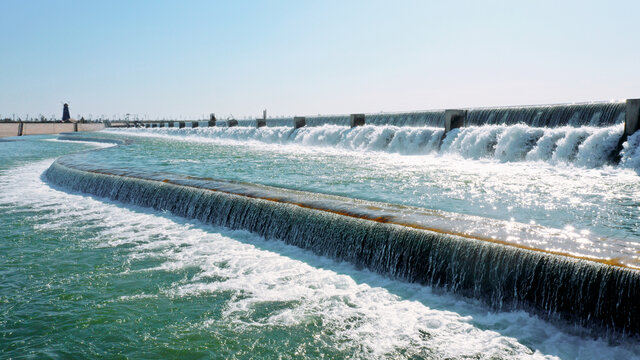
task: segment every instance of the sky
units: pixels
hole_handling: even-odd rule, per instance
[[[0,0],[0,117],[62,116],[62,103],[69,102],[72,118],[120,117],[127,113],[143,118],[200,118],[214,112],[218,118],[260,117],[266,108],[269,116],[391,112],[454,108],[602,101],[640,97],[640,1],[360,1],[356,0],[174,1],[98,1]]]

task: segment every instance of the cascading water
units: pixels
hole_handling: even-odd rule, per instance
[[[561,104],[533,106],[522,106],[469,109],[465,121],[467,126],[526,124],[533,127],[558,127],[567,126],[578,127],[582,126],[601,127],[611,126],[624,122],[625,102],[609,102],[607,103]],[[377,125],[443,127],[445,119],[444,111],[422,111],[403,113],[376,113],[366,114],[366,120],[368,124]],[[349,115],[339,115],[323,116],[319,115],[306,117],[306,125],[314,127],[328,125],[338,125],[345,126],[349,125]],[[268,119],[267,126],[293,126],[293,117],[278,117]],[[238,124],[242,126],[255,126],[255,120],[239,120]],[[218,126],[226,126],[225,122],[221,121]]]
[[[267,128],[255,129],[255,120],[241,120],[238,127],[227,128],[223,121],[216,128],[180,129],[153,129],[152,135],[185,136],[192,139],[207,138],[243,141],[251,140],[279,144],[296,144],[310,146],[339,147],[351,150],[381,151],[411,155],[416,154],[440,153],[457,154],[470,159],[493,158],[505,162],[528,160],[556,163],[571,163],[586,167],[599,167],[610,162],[624,130],[625,102],[599,103],[471,109],[467,111],[464,128],[447,133],[443,140],[444,111],[434,111],[388,114],[366,114],[367,127],[348,128],[349,116],[343,115],[306,117],[306,127],[292,130],[293,118],[276,118],[267,120]],[[623,166],[632,167],[637,163],[634,151],[626,150],[621,161]],[[139,135],[150,134],[143,130]]]
[[[373,125],[387,125],[400,126],[423,127],[427,126],[432,127],[442,127],[444,124],[444,111],[417,111],[419,112],[401,113],[375,113],[366,115],[367,123]],[[335,115],[323,116],[319,115],[317,116],[310,116],[306,117],[306,126],[313,127],[318,127],[328,125],[348,126],[350,123],[350,115]],[[284,126],[293,127],[293,117],[280,117],[276,118],[271,118],[267,120],[266,124],[273,127]],[[256,125],[255,120],[238,120],[238,126],[253,127]],[[225,121],[221,121],[218,126],[226,127]]]
[[[55,162],[44,174],[50,182],[66,188],[199,220],[206,223],[251,231],[269,239],[278,239],[335,259],[347,261],[399,279],[438,286],[465,296],[478,298],[500,309],[527,309],[548,317],[568,320],[590,327],[616,332],[640,334],[640,324],[634,320],[640,317],[640,271],[622,266],[612,266],[605,263],[502,244],[467,236],[396,224],[394,219],[406,219],[405,215],[370,215],[369,206],[359,210],[351,204],[333,201],[325,202],[310,195],[290,194],[283,190],[272,194],[268,189],[230,183],[226,184],[209,180],[170,175],[162,181],[163,174],[130,176],[102,171],[76,169],[61,159]],[[295,196],[312,199],[298,204]]]
[[[267,127],[255,128],[255,121],[240,121],[237,127],[166,128],[114,130],[118,138],[149,137],[120,148],[59,158],[45,173],[47,181],[58,186],[233,229],[247,230],[268,239],[278,240],[397,279],[433,286],[470,298],[479,299],[499,310],[524,309],[546,317],[616,334],[639,336],[640,265],[635,185],[640,162],[640,134],[631,135],[623,144],[619,166],[608,166],[623,132],[624,103],[468,110],[466,126],[443,134],[443,111],[402,114],[367,114],[367,125],[349,128],[347,116],[307,117],[307,127],[292,129],[292,118],[271,121]],[[204,178],[209,176],[311,191],[303,192]]]
[[[430,154],[452,154],[472,159],[489,158],[503,162],[524,161],[542,161],[552,163],[569,163],[584,167],[598,167],[608,164],[623,131],[623,124],[606,127],[594,127],[588,126],[578,127],[538,128],[520,124],[515,125],[490,125],[465,127],[451,131],[442,139],[444,131],[440,128],[430,127],[364,126],[354,128],[332,125],[317,127],[307,127],[294,130],[288,127],[248,128],[250,127],[179,129],[164,128],[139,130],[131,129],[126,133],[144,136],[156,136],[197,141],[206,139],[227,140],[238,142],[255,141],[273,144],[286,144],[338,148],[360,151],[376,151],[409,155]],[[629,149],[622,154],[622,166],[636,168],[638,161],[634,160],[638,155],[633,149],[637,147],[635,143],[629,142]]]
[[[578,127],[582,126],[603,127],[614,125],[624,122],[625,102],[612,102],[608,103],[565,104],[538,106],[491,108],[473,109],[469,110],[465,121],[466,125],[480,126],[485,125],[503,125],[526,124],[533,127],[558,127],[567,126]]]
[[[623,130],[623,125],[618,125],[604,128],[588,127],[535,128],[524,125],[488,125],[477,127],[468,127],[454,130],[448,134],[444,140],[440,151],[448,153],[458,154],[467,158],[494,158],[500,161],[543,161],[553,163],[572,163],[579,166],[588,167],[600,167],[610,162],[610,156],[616,147]]]

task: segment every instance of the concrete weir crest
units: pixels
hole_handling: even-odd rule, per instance
[[[554,122],[547,119],[541,122],[532,120],[530,116],[531,111],[551,107],[560,108],[565,107],[578,114],[585,114],[582,108],[593,107],[593,104],[569,104],[565,105],[537,105],[529,107],[515,107],[476,109],[445,109],[444,114],[444,129],[440,144],[441,146],[444,139],[450,131],[467,126],[479,126],[486,125],[488,120],[480,113],[497,112],[507,114],[514,110],[519,120],[503,123],[509,125],[523,122],[533,127],[545,127],[549,124],[557,126],[565,126],[569,125],[565,118],[559,120],[554,117]],[[640,129],[640,99],[627,99],[624,103],[620,102],[610,103],[615,106],[616,114],[621,114],[624,105],[625,125],[623,133],[616,148],[612,151],[609,157],[611,162],[616,163],[620,161],[623,145],[631,135]],[[376,124],[376,114],[353,113],[349,115],[349,126],[352,128],[365,125],[367,120]],[[307,126],[306,117],[296,115],[293,119],[293,128],[297,129]],[[264,117],[255,119],[255,127],[259,128],[267,126],[266,110],[262,112]],[[216,114],[211,113],[207,124],[201,126],[216,127]],[[163,123],[158,124],[146,122],[138,125],[148,127],[165,127]],[[234,119],[229,119],[225,122],[227,127],[239,126],[238,121]],[[584,119],[578,119],[582,121],[571,126],[592,125]],[[198,121],[190,121],[192,129],[200,126]],[[441,126],[441,111],[432,111],[440,117],[437,126]],[[178,128],[185,128],[185,121],[179,121]],[[591,118],[592,114],[588,108],[586,113]],[[27,133],[27,125],[24,130],[19,132],[23,134]],[[312,124],[317,125],[317,120],[312,118]],[[170,122],[165,126],[173,127],[174,123]],[[111,122],[107,122],[106,127],[112,127]],[[606,107],[607,103],[599,103],[598,104]],[[609,127],[613,122],[604,124]],[[610,111],[601,109],[597,111]],[[125,127],[130,127],[127,122]]]
[[[459,110],[449,109],[445,111],[445,134],[450,131],[457,128],[464,127],[467,114],[467,110]]]

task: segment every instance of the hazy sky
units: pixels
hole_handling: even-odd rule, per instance
[[[259,116],[266,107],[270,115],[302,115],[415,110],[504,105],[593,101],[640,97],[640,1],[349,1],[98,1],[0,0],[0,116],[62,115],[62,102],[70,102],[72,117],[131,113],[153,117],[198,116],[214,112],[221,118],[233,113],[236,117]]]

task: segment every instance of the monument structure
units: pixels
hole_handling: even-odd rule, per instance
[[[70,122],[71,117],[70,116],[69,108],[67,103],[66,102],[63,106],[63,109],[62,122]]]

